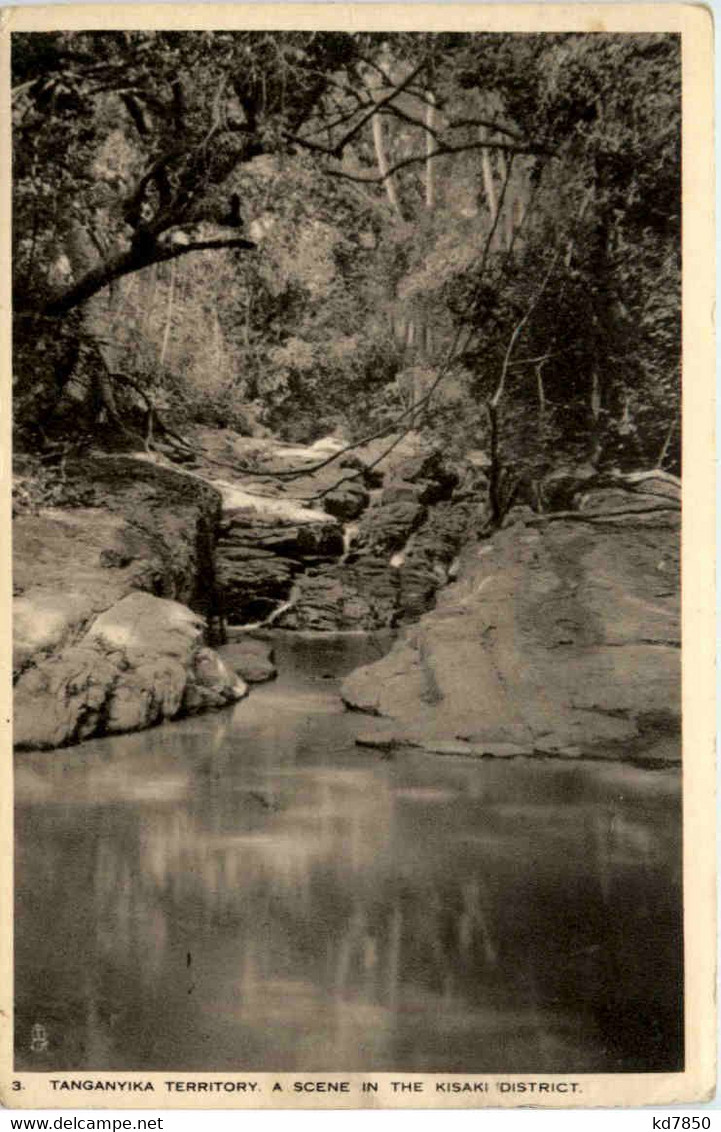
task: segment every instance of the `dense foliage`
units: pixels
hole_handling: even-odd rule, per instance
[[[13,36],[15,387],[18,440],[51,445],[75,435],[136,444],[166,442],[195,421],[309,439],[333,429],[352,436],[420,424],[452,448],[487,448],[494,458],[499,507],[503,469],[535,479],[560,461],[678,470],[680,443],[680,44],[672,35],[611,35],[61,32]]]

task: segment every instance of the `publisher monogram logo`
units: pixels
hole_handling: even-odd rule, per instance
[[[49,1042],[46,1027],[39,1023],[36,1023],[32,1026],[30,1048],[32,1052],[42,1052],[47,1050],[49,1046]]]

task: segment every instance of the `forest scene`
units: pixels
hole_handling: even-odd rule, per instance
[[[363,35],[212,33],[20,34],[13,42],[15,121],[14,207],[15,395],[18,444],[94,443],[100,428],[114,444],[175,447],[172,432],[199,423],[251,432],[254,421],[286,440],[309,442],[337,429],[354,442],[371,431],[422,426],[452,448],[489,446],[489,416],[496,419],[499,468],[541,477],[566,458],[624,470],[679,469],[680,47],[675,36]]]
[[[12,33],[13,555],[17,856],[16,1057],[20,1068],[391,1070],[427,1072],[643,1072],[683,1067],[683,987],[680,835],[681,183],[681,39],[674,34],[90,30]],[[71,922],[58,899],[58,875],[77,893]],[[50,921],[67,941],[59,950],[43,942]]]

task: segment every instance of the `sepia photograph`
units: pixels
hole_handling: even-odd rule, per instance
[[[685,434],[714,415],[708,291],[686,326],[688,181],[701,162],[686,143],[683,7],[646,24],[493,23],[373,21],[339,5],[335,18],[196,21],[168,19],[169,8],[130,9],[116,28],[95,9],[7,26],[11,183],[13,845],[12,1047],[2,1098],[10,1106],[231,1106],[588,1104],[594,1075],[672,1089],[705,1064],[696,1099],[713,1086],[713,902],[708,893],[714,731],[693,731],[711,668],[695,670],[680,594],[689,476],[711,452]],[[710,580],[714,553],[709,543],[683,577]],[[696,976],[707,1015],[690,1028],[689,983]],[[706,903],[690,917],[688,901],[704,886]]]

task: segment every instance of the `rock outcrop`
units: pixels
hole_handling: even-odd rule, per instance
[[[273,648],[267,641],[261,640],[242,634],[219,649],[219,654],[227,665],[231,668],[248,684],[261,683],[271,680],[278,674],[274,663]]]
[[[461,477],[457,468],[415,434],[381,439],[351,452],[342,452],[343,442],[329,437],[308,446],[295,446],[268,439],[241,437],[225,432],[202,430],[198,438],[210,458],[200,456],[193,464],[221,495],[222,511],[216,557],[225,621],[231,626],[272,626],[320,631],[383,628],[415,617],[433,605],[437,588],[445,582],[460,545],[483,520],[482,484],[474,493],[463,468],[464,487],[455,498]]]
[[[481,495],[458,500],[453,497],[459,481],[458,473],[445,462],[437,451],[419,450],[396,460],[384,473],[384,486],[371,492],[371,502],[357,524],[347,553],[340,562],[313,565],[295,580],[292,603],[278,621],[285,628],[327,631],[338,629],[380,629],[413,620],[433,605],[438,588],[447,582],[450,568],[460,548],[484,521],[484,506]]]
[[[92,736],[142,728],[178,715],[232,702],[245,692],[244,684],[205,645],[207,618],[216,614],[218,597],[214,566],[215,533],[221,510],[221,494],[199,478],[140,458],[122,455],[72,461],[65,469],[66,489],[73,506],[44,508],[19,514],[14,521],[14,613],[15,745],[48,749]]]
[[[138,592],[129,594],[94,619],[79,639],[23,670],[15,686],[14,739],[18,748],[43,749],[59,747],[94,736],[139,730],[175,717],[235,702],[248,692],[244,683],[204,642],[205,620],[180,603]]]
[[[436,451],[428,451],[417,438],[406,438],[391,461],[375,451],[342,455],[343,466],[314,467],[343,446],[334,439],[303,448],[225,435],[215,443],[212,458],[193,461],[193,470],[173,468],[138,454],[92,457],[68,463],[64,473],[68,505],[18,514],[15,527],[15,612],[16,744],[26,747],[57,747],[92,736],[139,729],[187,713],[232,702],[245,692],[245,683],[273,678],[272,658],[255,643],[234,641],[224,662],[206,646],[207,622],[330,630],[380,628],[417,616],[431,605],[478,510],[478,504],[450,500],[459,478]],[[341,525],[359,519],[353,530]]]
[[[206,616],[213,616],[218,595],[214,569],[214,544],[222,506],[220,493],[195,476],[136,457],[123,455],[69,461],[64,472],[69,497],[82,505],[48,507],[19,514],[13,522],[13,590],[17,599],[15,613],[16,673],[33,658],[62,642],[76,635],[90,619],[136,589],[185,603]]]
[[[342,529],[335,519],[325,512],[304,506],[297,501],[250,495],[242,501],[237,491],[230,501],[233,505],[224,509],[217,549],[226,620],[231,624],[244,624],[265,619],[281,604],[289,599],[295,576],[314,564],[339,557],[344,549]]]
[[[583,755],[672,762],[679,757],[680,705],[679,543],[680,512],[678,500],[620,490],[613,496],[586,492],[577,512],[547,515],[522,514],[506,529],[462,552],[460,580],[442,592],[436,608],[408,630],[383,660],[354,672],[343,684],[343,698],[350,708],[385,718],[383,744],[418,745],[447,754],[555,754],[567,757]]]

